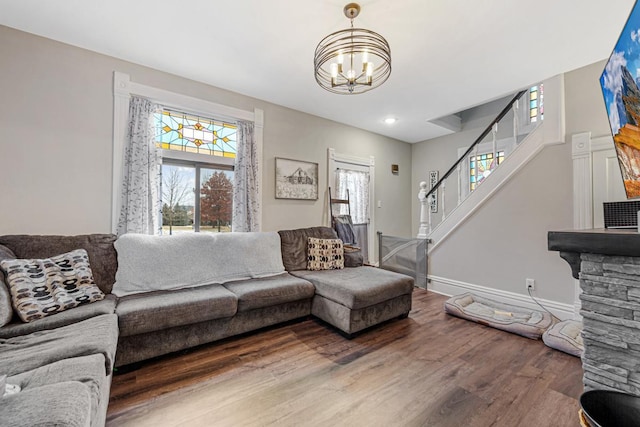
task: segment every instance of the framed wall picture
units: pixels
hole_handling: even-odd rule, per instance
[[[318,200],[318,163],[317,163],[275,157],[275,199]]]

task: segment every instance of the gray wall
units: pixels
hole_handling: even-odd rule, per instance
[[[263,109],[265,113],[263,188],[263,229],[270,230],[318,225],[326,219],[326,189],[327,147],[334,147],[337,152],[364,157],[372,155],[376,158],[376,200],[381,200],[383,208],[376,209],[376,228],[398,235],[409,235],[411,228],[410,208],[407,202],[411,196],[411,148],[408,144],[245,96],[8,28],[0,25],[0,130],[0,191],[3,207],[0,211],[0,234],[18,233],[71,234],[110,231],[112,180],[112,122],[113,109],[112,76],[114,70],[130,74],[132,81],[246,110]],[[277,201],[274,196],[274,157],[285,157],[320,163],[320,197],[318,201]],[[392,163],[400,164],[400,176],[392,175],[389,168]]]
[[[567,142],[570,142],[572,134],[584,132],[592,132],[592,138],[611,134],[607,114],[599,83],[599,78],[605,66],[604,60],[567,73],[569,78],[565,78],[566,128]]]
[[[526,295],[525,278],[535,278],[537,295],[542,298],[569,304],[574,302],[574,291],[569,267],[556,252],[547,251],[547,231],[573,228],[571,134],[590,131],[596,136],[607,134],[609,130],[605,109],[601,97],[598,78],[604,66],[604,61],[565,74],[565,107],[566,131],[565,144],[547,147],[523,168],[486,203],[433,252],[429,264],[430,274],[446,278]],[[417,193],[417,182],[426,178],[426,171],[433,169],[446,170],[455,159],[457,147],[468,145],[462,141],[466,136],[461,133],[416,144],[412,147],[413,189]],[[466,122],[462,133],[480,133],[482,120]],[[416,225],[419,211],[418,203],[414,201],[412,215]]]

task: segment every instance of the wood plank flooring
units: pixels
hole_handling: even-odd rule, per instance
[[[446,297],[416,288],[410,318],[388,322],[348,341],[321,321],[310,319],[223,341],[144,363],[136,370],[115,375],[113,379],[107,426],[477,426],[579,426],[577,400],[582,391],[582,367],[579,359],[548,348],[540,341],[531,340],[446,315],[442,310]]]

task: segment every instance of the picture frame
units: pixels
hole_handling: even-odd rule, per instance
[[[275,159],[275,199],[306,200],[318,200],[318,163],[304,161],[277,157]]]

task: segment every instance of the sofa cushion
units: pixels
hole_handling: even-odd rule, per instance
[[[325,239],[337,239],[337,235],[333,229],[328,227],[313,227],[293,230],[284,230],[278,231],[281,241],[281,245],[282,259],[286,271],[306,270],[308,258],[308,238],[311,237]]]
[[[310,281],[315,287],[315,293],[323,297],[341,304],[351,309],[358,309],[370,306],[403,295],[412,293],[414,284],[413,278],[400,274],[377,268],[364,266],[339,270],[307,271],[295,271],[290,274]]]
[[[3,427],[46,426],[84,427],[90,426],[91,421],[91,399],[89,391],[86,386],[79,382],[72,381],[51,384],[17,393],[12,395],[3,397],[0,406],[0,418]]]
[[[238,311],[242,312],[258,308],[272,306],[305,299],[309,299],[313,297],[315,289],[311,283],[305,280],[292,276],[286,272],[284,274],[267,278],[255,279],[245,281],[231,282],[223,285],[238,297]]]
[[[342,241],[339,239],[320,239],[312,237],[309,237],[308,242],[308,257],[307,270],[317,270],[340,269],[344,268],[344,250]]]
[[[230,281],[272,276],[285,272],[280,251],[280,238],[276,232],[244,232],[242,233],[189,233],[165,236],[154,236],[135,234],[125,234],[116,241],[115,246],[118,253],[119,267],[112,293],[120,297],[137,293],[161,290],[180,289],[204,285],[225,283]]]
[[[17,318],[12,322],[0,328],[0,338],[8,338],[20,335],[24,335],[43,330],[49,330],[79,322],[94,317],[105,314],[114,314],[116,305],[116,297],[110,293],[103,300],[88,304],[81,305],[71,310],[64,311],[53,316],[49,316],[27,323],[22,322]]]
[[[67,236],[45,235],[8,235],[0,236],[0,245],[6,246],[15,254],[16,258],[31,259],[43,259],[81,248],[87,251],[95,282],[105,294],[111,293],[112,286],[115,281],[115,275],[117,268],[117,259],[114,244],[116,236],[112,234],[91,234],[87,235]]]
[[[102,354],[88,355],[90,356],[77,357],[66,359],[50,364],[7,378],[7,383],[19,386],[23,392],[39,388],[47,385],[71,381],[76,381],[82,383],[88,390],[91,400],[91,419],[95,420],[102,405],[102,388],[109,385],[105,383],[111,380],[106,377],[104,368],[105,364],[105,360]]]
[[[13,317],[13,311],[9,289],[6,284],[4,274],[0,270],[0,327],[10,323]],[[14,253],[10,249],[3,245],[0,245],[0,261],[14,259],[16,258]]]
[[[0,340],[0,373],[10,376],[27,371],[68,358],[97,354],[102,354],[105,359],[105,374],[110,376],[114,360],[118,335],[117,318],[115,314],[94,317],[80,322],[50,330],[41,331],[30,334]]]
[[[21,319],[27,323],[39,319],[76,307],[80,305],[102,300],[104,295],[94,282],[87,252],[83,249],[78,249],[73,251],[44,259],[7,259],[0,261],[0,267],[4,270],[11,293],[13,306]]]
[[[119,299],[116,308],[116,314],[118,315],[120,332],[121,336],[128,336],[211,320],[233,316],[237,311],[237,296],[221,285],[216,284],[169,291],[156,291],[125,296]]]

